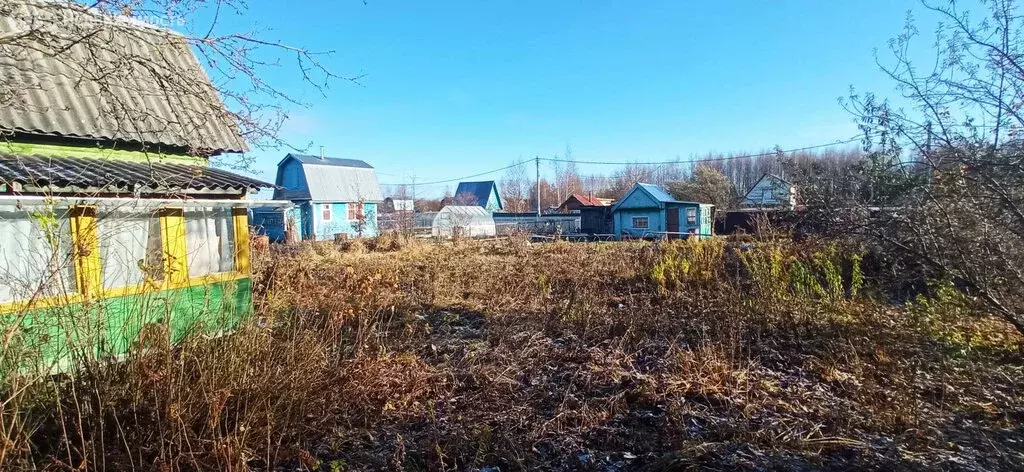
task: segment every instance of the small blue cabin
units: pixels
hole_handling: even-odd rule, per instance
[[[621,199],[612,208],[614,231],[618,238],[667,238],[687,237],[693,235],[706,237],[712,235],[713,205],[693,202],[678,201],[662,188],[654,184],[638,183]]]
[[[378,232],[377,217],[377,205],[383,200],[374,168],[362,160],[322,157],[290,153],[278,165],[274,200],[290,200],[296,205],[282,215],[276,216],[254,211],[252,225],[259,227],[273,240],[283,239],[286,227],[292,226],[306,240],[331,240],[341,233],[350,237],[362,236],[369,237],[376,236]]]
[[[479,206],[484,208],[489,211],[503,211],[503,204],[495,181],[480,181],[478,182],[460,182],[455,193],[455,204],[465,206]]]

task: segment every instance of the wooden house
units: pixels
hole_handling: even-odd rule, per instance
[[[613,203],[613,199],[598,198],[596,197],[580,194],[574,194],[569,197],[558,207],[557,211],[560,213],[579,213],[582,207],[609,207]]]
[[[274,200],[288,200],[296,205],[286,216],[285,223],[289,220],[300,231],[302,240],[332,240],[341,235],[348,237],[364,236],[369,238],[378,234],[377,215],[377,206],[383,200],[374,168],[362,160],[314,156],[290,153],[278,165]]]
[[[688,237],[693,234],[699,237],[712,235],[713,205],[693,202],[678,201],[662,188],[652,184],[638,183],[621,199],[612,208],[612,212],[615,235],[620,238],[665,238]]]
[[[480,181],[478,182],[460,182],[455,193],[453,203],[462,206],[479,206],[489,211],[503,211],[503,203],[498,190],[497,184],[493,181]]]
[[[34,25],[44,25],[60,51],[48,51],[25,42],[0,43],[0,94],[12,84],[18,99],[0,105],[0,252],[0,331],[8,333],[4,346],[20,346],[39,357],[37,367],[50,371],[68,366],[80,356],[123,355],[150,324],[161,325],[173,343],[190,332],[217,332],[231,329],[252,311],[247,212],[249,194],[272,185],[209,166],[210,156],[248,151],[244,139],[184,38],[174,32],[65,3],[12,0],[0,10],[0,37],[15,37]],[[89,34],[66,39],[67,30]]]
[[[779,209],[794,209],[797,204],[797,188],[793,184],[779,176],[765,173],[744,196],[740,203],[740,208]]]

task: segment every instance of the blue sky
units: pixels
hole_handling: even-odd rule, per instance
[[[248,10],[221,23],[221,32],[258,29],[261,37],[313,49],[336,51],[324,62],[334,73],[364,76],[359,85],[333,81],[325,97],[301,82],[299,72],[287,62],[267,72],[265,78],[313,105],[308,108],[291,106],[282,138],[316,153],[322,144],[329,156],[364,159],[376,167],[383,183],[407,181],[414,175],[420,182],[453,178],[505,166],[517,158],[562,154],[568,144],[577,160],[620,161],[652,161],[689,157],[713,151],[760,151],[777,145],[792,148],[849,138],[858,132],[852,118],[837,102],[851,87],[891,95],[893,86],[876,67],[873,50],[885,50],[886,41],[901,30],[908,10],[919,7],[911,0],[869,0],[854,2],[795,0],[714,2],[662,1],[479,1],[475,2],[350,0],[290,2],[259,0],[250,2]],[[285,150],[255,151],[255,172],[268,181]],[[585,172],[610,171],[610,167],[582,166]],[[444,185],[420,191],[440,194]]]

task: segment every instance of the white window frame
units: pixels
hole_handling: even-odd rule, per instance
[[[686,219],[687,225],[692,226],[697,224],[697,208],[686,208]]]
[[[322,221],[327,222],[332,221],[333,217],[333,209],[331,203],[321,203],[320,206],[321,217]]]
[[[632,227],[636,229],[649,229],[649,216],[632,216],[631,218]],[[643,226],[638,225],[639,220],[643,222]]]

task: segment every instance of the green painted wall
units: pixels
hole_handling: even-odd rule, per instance
[[[123,150],[99,147],[71,146],[44,144],[31,144],[11,142],[0,142],[0,151],[13,154],[36,155],[59,157],[72,157],[121,160],[135,162],[158,163],[181,163],[195,165],[208,166],[210,161],[206,158],[179,154],[167,154],[156,152],[147,152]]]
[[[0,374],[13,368],[30,372],[65,372],[76,360],[86,356],[106,357],[126,355],[141,340],[152,342],[178,342],[193,332],[211,335],[234,329],[251,314],[252,290],[250,277],[190,287],[104,299],[96,301],[34,310],[28,312],[0,315],[0,330],[10,341],[9,347],[0,355]]]

